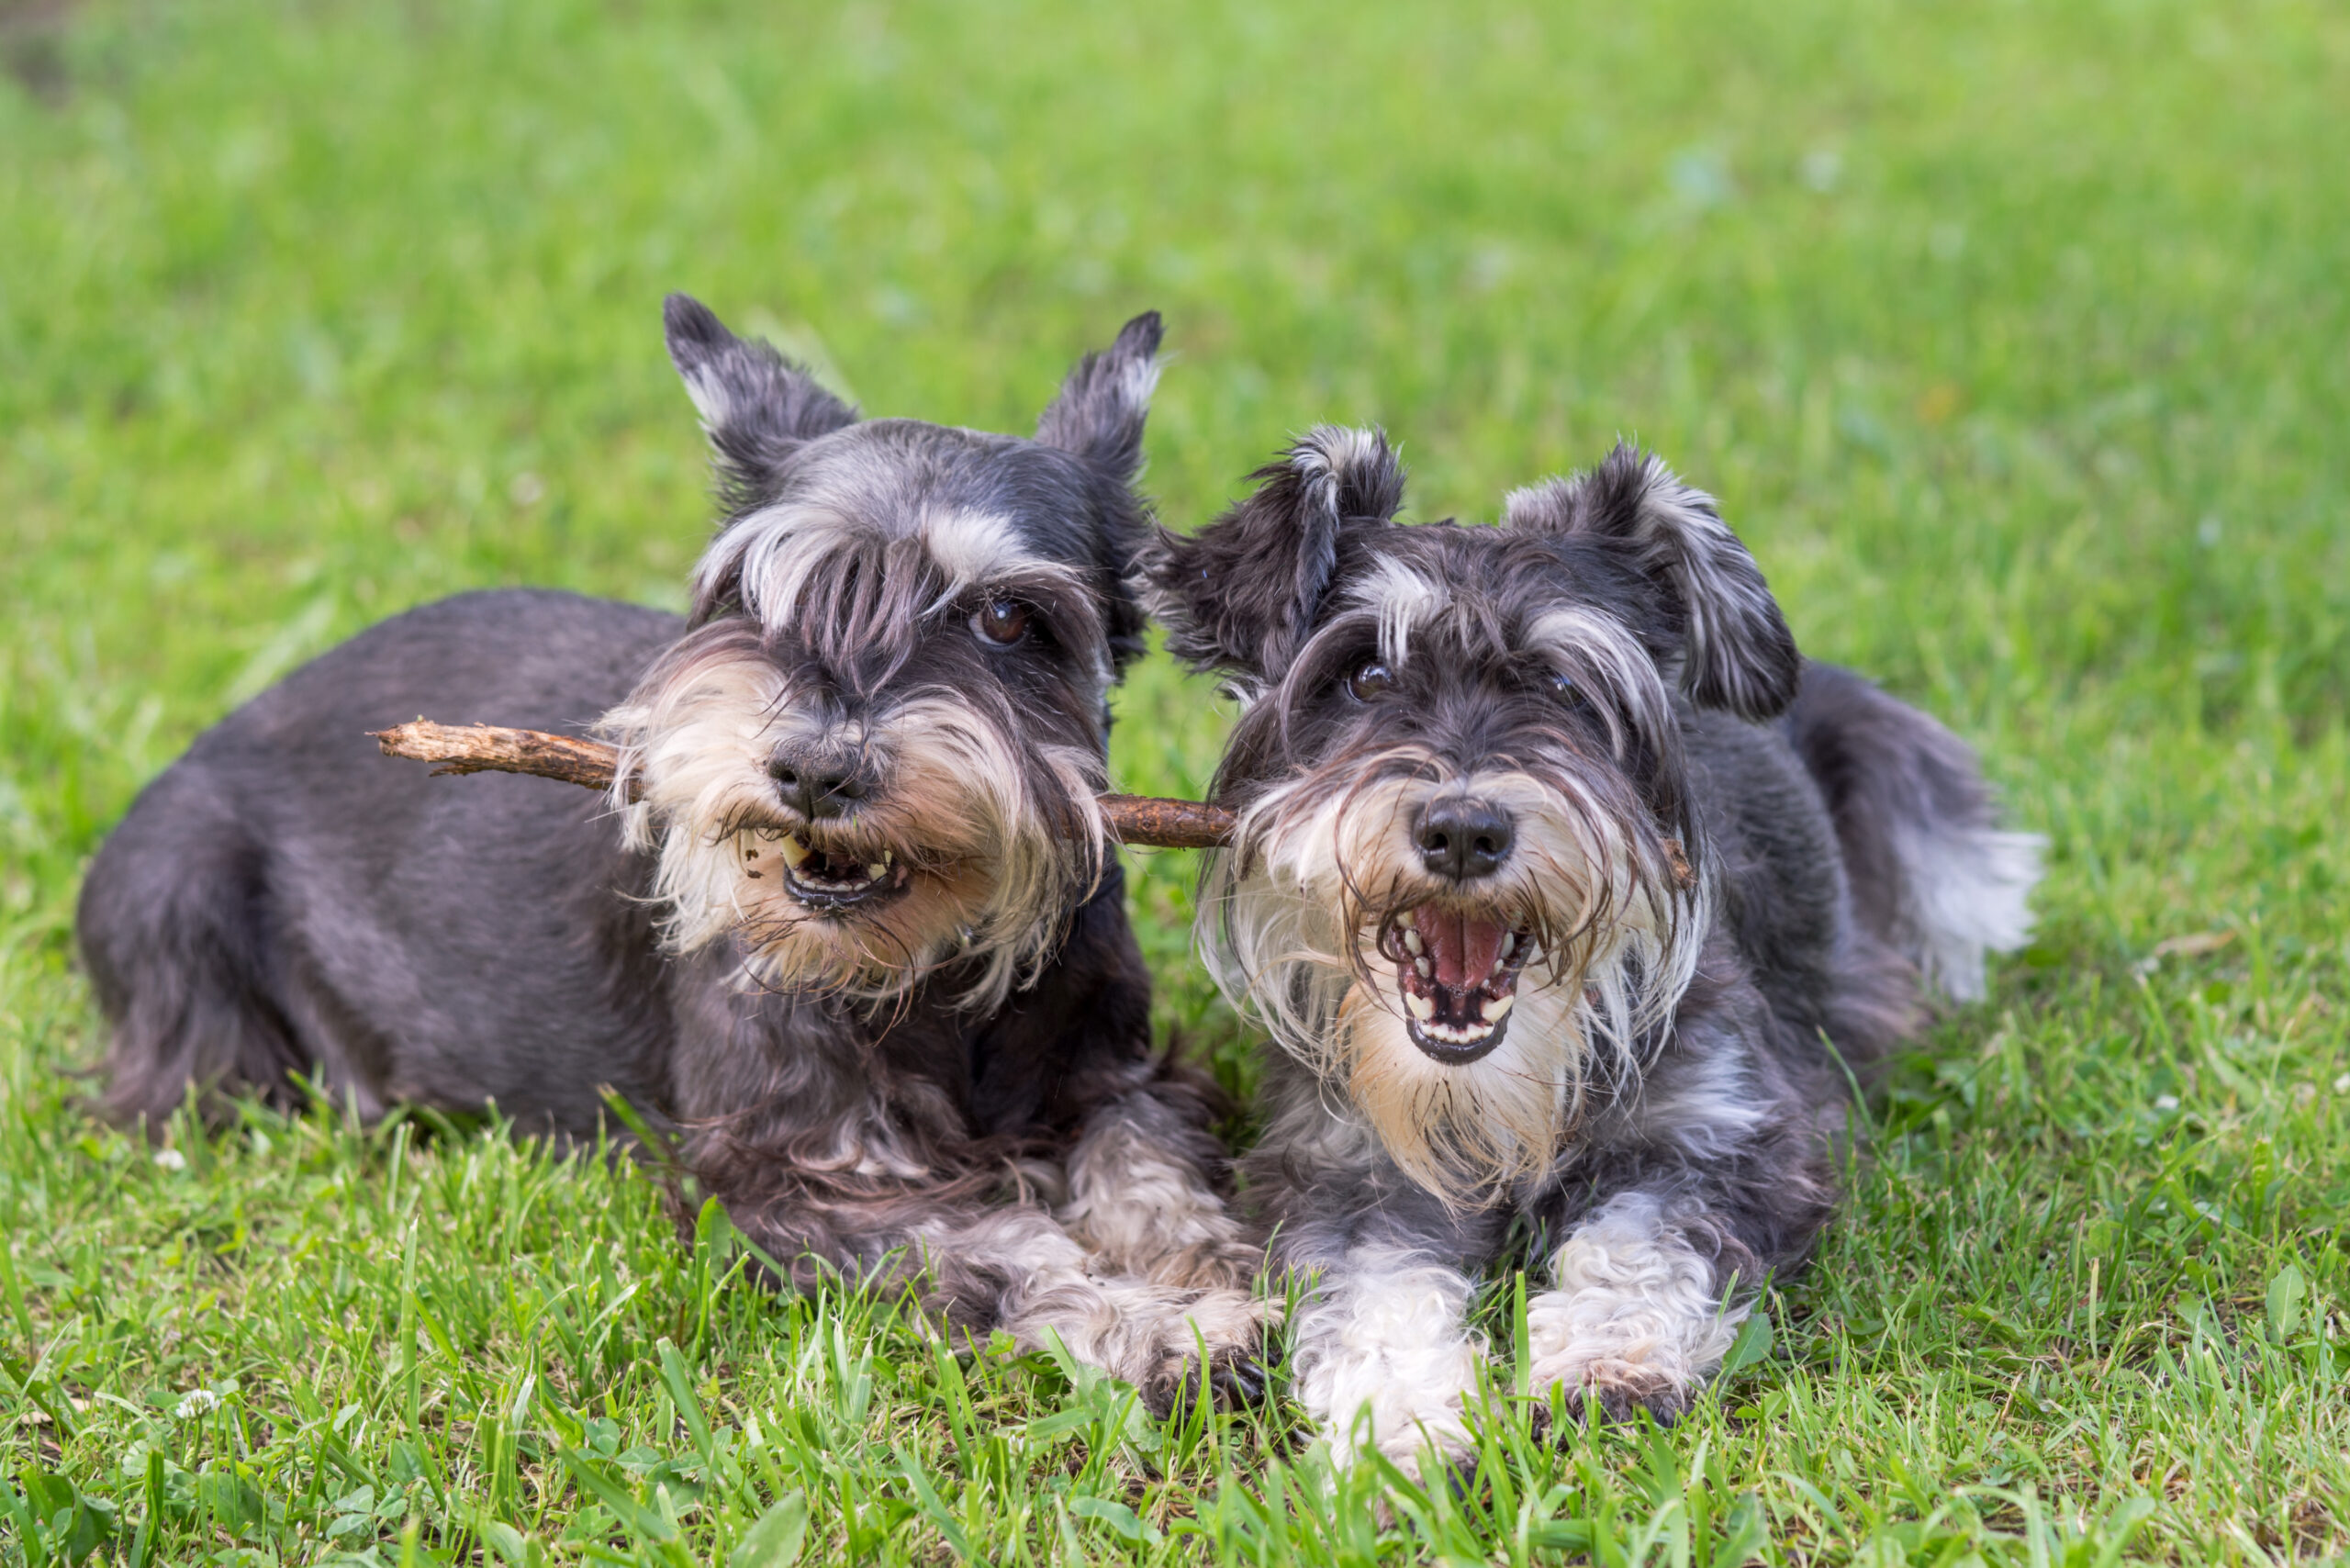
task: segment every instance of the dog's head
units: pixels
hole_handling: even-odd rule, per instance
[[[1142,645],[1143,618],[1125,579],[1149,522],[1135,485],[1160,329],[1157,315],[1141,316],[1073,371],[1029,439],[859,415],[767,345],[737,339],[701,304],[675,295],[666,305],[667,345],[709,433],[727,515],[694,575],[691,628],[602,726],[622,749],[614,800],[625,803],[632,841],[658,852],[657,889],[677,949],[736,941],[757,984],[884,1000],[951,963],[967,1002],[992,1002],[1044,958],[1102,868],[1099,815],[1112,683]]]
[[[1203,941],[1225,990],[1357,1104],[1400,1165],[1430,1188],[1450,1194],[1528,1172],[1550,1156],[1575,1115],[1594,1067],[1628,1073],[1688,985],[1703,934],[1707,850],[1689,804],[1680,736],[1684,704],[1767,719],[1792,700],[1799,664],[1794,642],[1756,565],[1705,496],[1681,484],[1657,459],[1620,445],[1595,471],[1512,494],[1498,527],[1397,524],[1404,475],[1379,432],[1321,428],[1257,475],[1259,488],[1193,538],[1159,533],[1141,567],[1147,595],[1180,657],[1219,673],[1244,704],[1216,787],[1240,815],[1235,845],[1208,866]]]

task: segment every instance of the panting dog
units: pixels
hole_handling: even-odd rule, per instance
[[[1246,1193],[1270,1236],[1274,1262],[1311,1281],[1292,1329],[1295,1387],[1344,1459],[1365,1439],[1409,1467],[1427,1444],[1457,1458],[1482,1351],[1468,1317],[1478,1283],[1521,1236],[1535,1237],[1528,1375],[1534,1390],[1673,1418],[1719,1365],[1759,1288],[1802,1260],[1834,1203],[1832,1141],[1844,1126],[1850,1074],[1914,1024],[1930,984],[1961,1000],[1983,991],[1985,954],[2023,940],[2038,841],[2002,830],[1971,751],[1938,724],[1848,672],[1804,662],[1760,570],[1707,498],[1628,446],[1588,473],[1511,494],[1497,526],[1399,525],[1404,474],[1379,432],[1320,428],[1257,476],[1257,490],[1193,537],[1161,532],[1144,559],[1145,593],[1180,657],[1220,676],[1243,706],[1214,788],[1239,827],[1204,871],[1200,938],[1222,987],[1270,1032],[1268,1132],[1245,1164]]]

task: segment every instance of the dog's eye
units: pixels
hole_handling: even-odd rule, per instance
[[[1572,677],[1555,670],[1548,670],[1542,677],[1543,684],[1556,700],[1569,710],[1587,716],[1595,711],[1595,706],[1590,694]]]
[[[1021,642],[1029,632],[1033,613],[1028,606],[1010,598],[1000,598],[991,600],[973,614],[971,623],[974,633],[984,642],[999,646],[1009,647]]]
[[[1347,685],[1349,694],[1359,700],[1367,701],[1392,689],[1395,683],[1395,678],[1388,666],[1378,661],[1371,661],[1360,666],[1348,677]]]

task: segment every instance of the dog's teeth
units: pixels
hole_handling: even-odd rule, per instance
[[[1489,1024],[1496,1023],[1507,1014],[1514,1004],[1514,996],[1505,995],[1486,1001],[1480,1008],[1482,1017]]]
[[[1417,958],[1424,951],[1425,944],[1421,935],[1407,925],[1404,930],[1404,945],[1409,953]]]
[[[1433,1000],[1406,991],[1404,994],[1406,1006],[1414,1017],[1425,1023],[1433,1018],[1434,1011]]]
[[[887,875],[890,868],[886,860],[869,863],[864,868],[869,879],[878,881]]]
[[[810,851],[806,844],[795,834],[784,834],[778,836],[782,854],[789,866],[796,869],[809,858]]]
[[[1516,946],[1516,935],[1513,932],[1505,933],[1499,948],[1499,961],[1506,963]]]
[[[1431,980],[1433,976],[1433,968],[1430,960],[1425,957],[1417,957],[1414,962],[1415,972],[1423,980]]]
[[[1408,931],[1415,927],[1416,912],[1413,910],[1406,910],[1398,916],[1398,924],[1404,928]]]

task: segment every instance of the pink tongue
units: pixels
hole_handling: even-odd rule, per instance
[[[1416,919],[1435,969],[1435,980],[1449,988],[1460,989],[1481,983],[1497,962],[1506,930],[1502,925],[1438,910],[1423,909]]]

